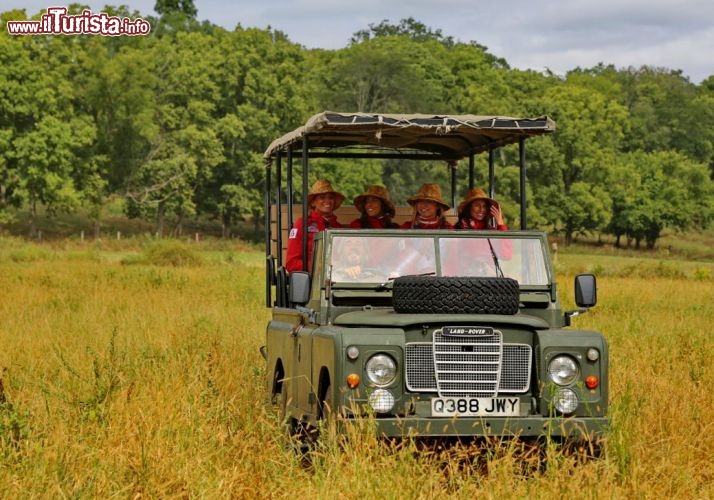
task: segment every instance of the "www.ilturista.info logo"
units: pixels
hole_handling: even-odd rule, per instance
[[[94,14],[86,8],[80,15],[67,15],[67,7],[50,7],[41,17],[41,21],[7,21],[7,30],[10,35],[37,35],[60,34],[68,35],[83,34],[90,34],[108,36],[118,36],[125,35],[132,36],[149,34],[151,28],[150,23],[140,18],[133,20],[111,16],[104,13]]]

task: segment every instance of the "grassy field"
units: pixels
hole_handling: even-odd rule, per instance
[[[0,249],[0,498],[405,498],[714,498],[714,336],[714,262],[684,261],[603,252],[563,251],[556,257],[563,303],[572,308],[572,275],[590,270],[598,273],[599,305],[575,321],[575,327],[603,331],[610,344],[610,380],[612,428],[603,459],[582,463],[554,448],[547,449],[547,468],[537,468],[507,442],[485,449],[453,448],[449,453],[417,452],[409,444],[393,449],[367,433],[351,435],[347,442],[326,439],[307,468],[290,449],[273,412],[264,405],[263,364],[258,348],[263,342],[268,311],[265,306],[263,257],[259,251],[238,243],[184,244],[142,241],[103,243],[59,242],[35,246],[13,238],[1,238]]]

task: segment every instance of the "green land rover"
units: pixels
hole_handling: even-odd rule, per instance
[[[266,306],[272,309],[264,348],[267,397],[293,432],[320,429],[320,421],[334,419],[337,428],[369,418],[381,437],[552,437],[579,440],[602,437],[608,426],[608,350],[605,338],[598,332],[571,329],[570,319],[596,304],[596,279],[590,273],[574,277],[576,310],[562,311],[546,233],[527,229],[525,140],[555,131],[555,123],[547,117],[529,119],[467,115],[407,115],[323,112],[310,118],[305,125],[273,141],[266,151]],[[491,194],[494,186],[494,152],[508,144],[518,144],[520,171],[520,228],[506,231],[469,231],[398,229],[328,229],[315,235],[311,269],[289,273],[285,269],[286,233],[298,216],[308,219],[305,203],[294,203],[293,192],[307,198],[310,159],[319,158],[353,158],[407,162],[442,161],[451,171],[452,199],[460,182],[463,190],[473,187],[475,156],[487,154]],[[362,266],[360,275],[347,274],[345,256],[356,248]],[[357,216],[357,210],[344,206],[337,215],[346,222]],[[468,179],[459,179],[457,163],[468,161]],[[396,217],[410,217],[402,206]]]

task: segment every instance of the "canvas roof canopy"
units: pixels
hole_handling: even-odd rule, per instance
[[[547,116],[532,118],[518,118],[495,116],[461,115],[397,114],[345,113],[325,111],[309,118],[306,124],[273,141],[264,153],[264,158],[269,162],[278,155],[286,155],[289,148],[294,153],[301,154],[305,141],[310,154],[320,150],[327,156],[332,152],[338,155],[350,150],[371,151],[373,156],[378,157],[386,152],[404,152],[410,150],[440,159],[457,160],[478,153],[517,142],[524,138],[546,134],[555,131],[555,122]]]

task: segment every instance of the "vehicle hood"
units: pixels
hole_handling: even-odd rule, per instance
[[[477,314],[411,314],[397,313],[392,309],[373,309],[367,310],[353,311],[341,314],[334,319],[332,324],[342,326],[384,326],[403,327],[418,324],[455,324],[464,323],[468,324],[475,323],[491,325],[508,325],[540,329],[549,329],[548,323],[543,319],[533,316],[521,314],[509,315]]]

